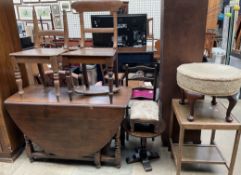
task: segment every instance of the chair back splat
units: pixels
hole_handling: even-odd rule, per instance
[[[82,0],[72,3],[71,7],[77,11],[79,13],[80,17],[80,25],[81,23],[80,32],[81,34],[80,47],[85,47],[85,33],[112,33],[114,34],[113,45],[114,48],[117,48],[117,39],[118,35],[117,30],[117,12],[121,6],[122,4],[122,2],[118,0]],[[112,14],[113,18],[113,28],[84,28],[84,12],[95,12],[97,11],[108,11]]]
[[[43,42],[41,42],[45,40],[45,37],[54,37],[51,39],[56,40],[56,36],[61,37],[65,38],[64,39],[63,47],[66,49],[68,49],[69,35],[68,27],[67,16],[66,11],[63,11],[63,19],[64,29],[62,30],[40,30],[39,28],[38,21],[36,13],[35,8],[33,8],[33,13],[34,35],[34,43],[35,43],[34,47],[36,48],[40,48],[46,45],[47,44]],[[53,41],[52,46],[50,42],[48,46],[49,47],[58,47],[57,44],[55,46]]]
[[[158,71],[158,65],[156,64],[155,63],[153,67],[144,66],[144,65],[132,67],[129,67],[127,63],[125,66],[126,87],[127,86],[129,85],[129,81],[140,81],[144,83],[142,83],[136,87],[132,87],[133,89],[132,99],[149,99],[154,101],[157,99],[156,94],[157,83]],[[149,82],[152,83],[147,86],[145,86],[145,82]]]

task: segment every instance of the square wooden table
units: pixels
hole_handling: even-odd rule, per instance
[[[112,103],[113,95],[113,68],[115,63],[115,72],[114,70],[115,80],[116,85],[118,88],[118,62],[118,58],[116,49],[112,48],[80,48],[80,49],[72,51],[67,52],[62,54],[64,65],[75,64],[82,64],[84,80],[87,89],[83,89],[80,93],[87,94],[89,95],[99,93],[103,93],[102,90],[107,91],[102,87],[98,86],[94,86],[90,87],[88,81],[87,73],[86,68],[86,64],[106,64],[108,68],[108,78],[110,103]],[[68,82],[67,80],[70,101],[71,99],[72,101],[72,95],[74,88],[71,82],[73,81],[69,80]],[[69,76],[67,77],[71,78],[70,74],[70,70],[69,72]]]
[[[172,112],[170,120],[170,134],[169,136],[171,145],[171,149],[177,169],[176,175],[180,175],[181,169],[181,165],[184,163],[199,163],[218,164],[222,164],[226,166],[228,170],[228,175],[232,175],[238,148],[240,138],[241,128],[241,123],[237,120],[233,114],[231,114],[234,120],[230,123],[225,122],[226,112],[226,108],[223,104],[219,103],[216,105],[211,106],[210,103],[204,100],[198,100],[195,106],[195,115],[196,119],[192,122],[188,121],[186,116],[189,114],[189,105],[187,104],[183,105],[179,104],[179,99],[172,99]],[[236,132],[232,154],[231,161],[229,165],[222,155],[220,150],[215,144],[215,134],[216,130],[235,130]],[[185,130],[198,130],[207,129],[212,130],[210,145],[184,144],[184,138]],[[175,116],[180,127],[179,140],[178,144],[172,142],[173,120]]]
[[[33,63],[37,63],[39,68],[40,73],[39,71],[41,77],[43,81],[43,85],[45,86],[44,77],[44,70],[41,70],[41,64],[51,64],[53,71],[54,83],[56,95],[56,97],[59,101],[60,92],[59,73],[58,74],[59,68],[58,60],[61,58],[60,55],[68,50],[61,48],[35,48],[37,49],[33,49],[21,51],[9,54],[12,60],[14,68],[16,82],[18,87],[18,92],[21,97],[24,93],[22,85],[22,77],[19,68],[19,64]]]

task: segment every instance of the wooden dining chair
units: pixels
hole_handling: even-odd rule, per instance
[[[34,47],[37,48],[60,48],[69,49],[69,44],[68,46],[69,40],[69,34],[67,16],[66,11],[63,11],[63,30],[55,30],[53,27],[52,30],[46,30],[40,29],[39,25],[39,21],[36,14],[35,8],[33,8],[33,14],[34,34]],[[36,67],[32,66],[32,70],[35,77],[36,77],[37,81],[46,86],[53,86],[53,71],[46,65],[48,64],[37,64],[37,70],[36,71]],[[60,83],[61,87],[66,85],[65,76],[65,71],[59,71],[59,75]],[[74,75],[75,83],[78,79],[78,75]],[[37,76],[39,72],[40,76]]]
[[[94,94],[94,95],[98,94],[109,93],[110,99],[110,103],[112,103],[113,91],[113,67],[115,67],[114,75],[115,81],[116,86],[118,87],[118,82],[117,49],[116,51],[117,45],[117,38],[118,34],[117,25],[117,12],[121,6],[122,2],[118,0],[78,0],[80,1],[73,2],[71,6],[79,15],[80,21],[80,31],[81,37],[79,45],[80,45],[80,49],[70,52],[63,54],[63,59],[65,59],[66,64],[82,64],[82,68],[85,87],[86,88],[78,90],[78,93],[87,94],[89,95]],[[108,68],[108,79],[109,91],[104,88],[106,87],[102,87],[90,86],[89,84],[86,67],[86,64],[106,64]],[[87,12],[98,12],[108,10],[113,17],[113,27],[109,28],[85,28],[84,13]],[[85,33],[113,33],[113,48],[87,48],[85,42]],[[71,101],[72,95],[74,88],[71,84],[72,81],[70,79],[69,90],[69,95]]]
[[[154,67],[144,66],[129,67],[128,65],[125,66],[126,80],[126,86],[128,86],[130,81],[140,81],[144,82],[141,86],[133,87],[132,90],[132,95],[128,107],[125,121],[124,122],[124,128],[126,129],[127,135],[129,135],[140,138],[141,142],[141,146],[137,150],[137,151],[132,157],[128,157],[126,160],[127,163],[143,162],[142,163],[144,167],[145,171],[151,171],[152,169],[149,160],[152,159],[159,158],[159,155],[157,153],[147,150],[147,138],[153,138],[160,135],[163,130],[163,122],[160,120],[158,100],[156,92],[157,86],[158,68],[158,64],[155,64]]]

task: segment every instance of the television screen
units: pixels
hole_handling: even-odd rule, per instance
[[[139,47],[144,46],[146,45],[147,25],[147,15],[145,14],[130,14],[126,15],[119,15],[118,18],[118,47]],[[93,43],[95,47],[113,47],[113,34],[111,33],[93,33]],[[92,28],[106,28],[113,27],[113,17],[109,15],[93,15],[92,14],[91,19]]]

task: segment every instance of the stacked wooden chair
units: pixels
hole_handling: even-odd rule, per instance
[[[63,54],[63,58],[65,65],[76,64],[82,64],[82,68],[85,87],[75,87],[73,86],[69,70],[66,77],[69,77],[68,83],[68,87],[69,97],[71,101],[73,93],[74,92],[81,94],[89,95],[104,94],[109,94],[110,99],[110,103],[112,103],[114,91],[118,91],[113,86],[113,67],[115,67],[114,75],[116,87],[118,87],[118,82],[117,49],[116,51],[117,45],[117,11],[121,6],[123,2],[116,0],[102,0],[104,1],[96,0],[89,0],[87,1],[83,0],[81,1],[77,1],[72,4],[72,8],[79,13],[80,21],[80,31],[81,35],[80,44],[80,48],[77,50],[68,52]],[[113,17],[113,28],[85,28],[84,21],[84,12],[94,12],[96,11],[109,11]],[[97,86],[93,85],[93,86],[89,85],[86,67],[86,64],[106,64],[108,67],[108,86]],[[113,48],[87,48],[85,44],[85,33],[113,33],[114,37],[113,38]]]

